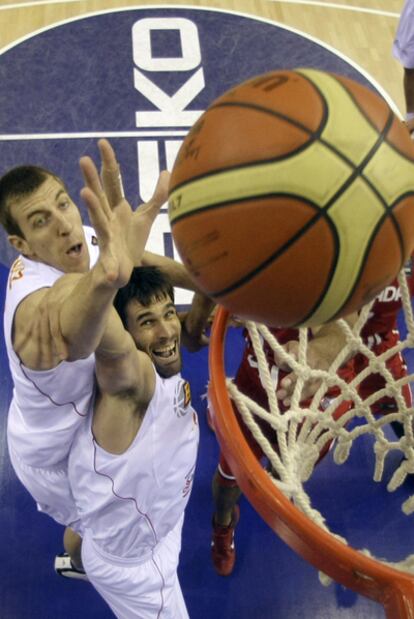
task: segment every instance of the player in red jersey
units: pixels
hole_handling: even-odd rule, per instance
[[[216,571],[222,575],[229,575],[233,569],[235,560],[234,537],[234,530],[239,517],[239,509],[237,503],[241,493],[229,466],[221,453],[219,464],[213,479],[213,495],[215,506],[215,513],[213,517],[212,558]],[[397,319],[402,306],[400,289],[397,279],[379,294],[373,304],[367,321],[361,331],[362,340],[377,356],[394,347],[400,340]],[[327,325],[319,330],[308,343],[308,362],[310,366],[326,369],[344,344],[340,334],[334,325]],[[266,393],[261,384],[257,366],[257,362],[250,339],[246,336],[246,344],[242,360],[235,379],[238,389],[262,406],[268,408]],[[264,348],[282,410],[288,409],[296,378],[291,371],[282,369],[275,364],[272,350],[265,343]],[[349,381],[357,374],[364,370],[368,363],[367,357],[359,353],[345,364],[338,372],[344,380]],[[385,384],[384,376],[373,372],[359,385],[359,395],[364,399],[383,388]],[[397,353],[387,360],[386,365],[395,379],[399,379],[407,374],[407,366],[401,354]],[[293,329],[277,329],[272,331],[281,344],[292,350],[295,346],[297,338],[297,331]],[[372,406],[373,414],[386,414],[397,410],[397,404],[393,398],[385,396],[378,399]],[[406,268],[406,272],[411,296],[414,296],[414,274],[410,260]],[[262,452],[242,422],[241,426],[255,454],[260,457]],[[321,403],[322,408],[326,408],[339,393],[333,389],[328,391]],[[404,385],[401,390],[408,408],[412,405],[412,395],[409,385]],[[333,415],[337,419],[350,409],[350,402],[343,402]],[[276,434],[263,423],[262,428],[266,437],[272,442],[276,442]],[[394,421],[391,426],[399,437],[404,433],[400,423]],[[301,405],[306,406],[309,402],[304,400]],[[321,454],[321,458],[327,453],[327,448]],[[308,392],[309,397],[314,393],[314,389]]]
[[[401,292],[397,279],[379,294],[374,302],[368,319],[361,331],[363,342],[378,356],[395,346],[400,340],[397,318],[402,307]],[[385,386],[385,379],[381,374],[373,373],[361,382],[359,389],[360,396],[365,399]],[[395,380],[407,376],[407,366],[401,353],[397,353],[387,360],[386,365]],[[386,414],[397,410],[397,404],[393,398],[385,396],[376,401],[372,406],[372,413],[377,414]],[[414,297],[414,274],[412,266],[412,259],[410,259],[405,268],[406,277],[411,297]],[[368,365],[368,359],[362,354],[358,354],[354,359],[355,372],[359,373]],[[402,391],[407,407],[412,406],[412,396],[409,384],[402,386]],[[403,431],[402,425],[395,421],[392,426],[397,435],[401,438]]]
[[[212,487],[215,510],[213,518],[213,530],[211,547],[213,565],[220,575],[229,575],[232,571],[235,563],[234,530],[239,518],[238,502],[241,492],[226,460],[221,452],[219,463],[213,478]],[[345,344],[343,331],[334,323],[314,330],[308,344],[307,357],[309,365],[314,368],[327,369],[337,354]],[[234,381],[240,391],[268,410],[269,406],[266,392],[261,383],[256,356],[249,336],[246,330],[243,356]],[[275,390],[278,394],[282,380],[292,373],[275,360],[275,353],[265,341],[264,348]],[[279,328],[270,330],[280,344],[284,345],[291,352],[297,347],[298,329]],[[243,422],[240,426],[255,455],[260,459],[263,455],[259,446]],[[276,432],[266,423],[259,419],[257,421],[263,433],[272,444],[277,444]],[[328,390],[321,402],[321,409],[325,410],[339,394],[339,390],[335,388]],[[337,420],[351,408],[352,402],[346,401],[339,404],[333,416]],[[348,363],[338,372],[344,380],[349,380],[354,376],[352,363]],[[315,393],[315,389],[302,393],[309,398]],[[279,403],[282,413],[288,409],[281,400]],[[320,453],[320,459],[328,452],[329,444]],[[310,405],[310,398],[302,402],[303,406]],[[237,409],[234,413],[239,416]]]

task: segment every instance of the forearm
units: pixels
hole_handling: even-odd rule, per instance
[[[323,365],[329,367],[338,355],[345,347],[347,343],[347,338],[345,329],[336,321],[312,329],[313,338],[309,343],[309,348],[313,355],[321,364],[323,359]],[[349,315],[344,318],[345,322],[352,328],[358,318],[358,312]],[[351,353],[344,359],[344,361],[348,359]]]
[[[106,323],[100,340],[95,352],[97,361],[100,360],[114,360],[125,355],[136,348],[130,335],[125,329],[119,316],[115,309],[111,307],[108,312]]]
[[[205,329],[209,318],[215,305],[215,302],[202,293],[196,292],[193,298],[191,307],[185,319],[185,327],[187,332],[193,335],[197,334],[201,335]]]
[[[60,331],[68,346],[69,360],[73,360],[86,357],[95,351],[103,335],[109,313],[112,309],[113,300],[117,290],[107,280],[98,262],[93,269],[81,277],[62,303],[59,314],[59,325]]]
[[[168,257],[145,251],[143,255],[141,263],[145,266],[156,266],[167,275],[170,281],[173,286],[197,292],[199,289],[190,277],[187,270],[183,264]]]
[[[405,68],[404,71],[404,89],[406,104],[406,109],[407,113],[414,113],[414,69],[409,69]]]
[[[117,312],[113,307],[109,314],[102,338],[95,352],[96,366],[96,376],[101,391],[107,394],[118,395],[124,395],[137,398],[141,401],[149,401],[153,393],[155,382],[155,374],[150,358],[147,353],[138,350],[131,336],[125,329]]]

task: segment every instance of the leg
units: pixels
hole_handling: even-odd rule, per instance
[[[81,554],[82,539],[79,534],[69,527],[66,527],[64,534],[63,543],[65,551],[67,552],[70,558],[72,563],[76,569],[83,570]]]
[[[409,384],[402,386],[402,392],[407,408],[411,407],[413,403],[412,400],[412,396],[411,389]],[[398,439],[402,438],[405,435],[404,426],[401,422],[396,421],[391,423],[391,426]],[[414,435],[414,420],[411,418],[411,424],[413,431]]]
[[[407,126],[410,132],[410,133],[414,132],[414,68],[404,68],[404,91],[406,107],[406,112]]]
[[[213,518],[213,528],[211,549],[213,565],[218,573],[224,576],[230,574],[234,567],[235,559],[234,533],[239,517],[239,508],[237,503],[241,495],[241,492],[222,454],[220,458],[220,463],[213,478],[212,488],[215,512]]]
[[[222,526],[228,526],[231,522],[233,515],[234,509],[241,495],[241,491],[234,477],[222,473],[223,468],[219,465],[214,475],[212,485],[213,498],[215,507],[214,519],[215,524]],[[220,464],[222,464],[222,456]]]
[[[82,552],[84,565],[88,572],[91,583],[109,606],[114,614],[119,619],[154,619],[158,617],[165,619],[189,619],[188,614],[177,575],[177,568],[181,543],[181,536],[182,518],[174,529],[167,534],[157,545],[153,550],[152,556],[146,561],[136,563],[126,560],[124,565],[118,560],[113,564],[110,558],[104,559],[86,533],[84,538]]]

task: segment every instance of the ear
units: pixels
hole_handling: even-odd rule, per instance
[[[19,253],[29,257],[33,254],[30,249],[30,247],[26,240],[22,237],[18,235],[9,235],[8,240],[9,244]]]

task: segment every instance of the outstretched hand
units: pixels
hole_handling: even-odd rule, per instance
[[[162,206],[167,202],[170,174],[166,171],[161,172],[153,194],[149,201],[139,206],[134,212],[124,195],[121,171],[114,149],[106,139],[102,139],[98,143],[101,159],[101,175],[102,185],[110,206],[124,226],[127,232],[126,239],[131,257],[136,267],[140,265],[144,247],[149,235],[149,231]]]
[[[125,245],[125,234],[122,224],[111,209],[105,193],[102,188],[99,176],[94,163],[90,157],[81,157],[80,164],[86,185],[81,191],[81,196],[87,207],[90,221],[97,235],[100,252],[98,263],[102,266],[107,284],[111,285],[115,288],[120,288],[128,282],[133,268],[133,263]]]
[[[114,151],[107,140],[99,140],[99,147],[102,163],[102,181],[93,160],[89,157],[83,157],[80,161],[80,165],[85,181],[85,187],[81,190],[81,195],[87,206],[91,223],[97,233],[100,250],[100,259],[108,281],[113,283],[114,287],[120,287],[126,284],[130,276],[133,266],[139,265],[149,236],[152,225],[161,207],[167,199],[169,178],[169,174],[165,171],[161,173],[152,198],[147,203],[142,205],[134,212],[123,194],[122,181],[118,164]]]
[[[289,373],[280,381],[276,392],[276,396],[286,406],[290,406],[291,401],[298,378],[297,374],[275,353],[275,361],[279,368]],[[320,380],[314,379],[306,382],[303,387],[301,393],[301,401],[306,400],[314,395],[320,386]],[[291,356],[293,360],[297,361],[299,357],[299,341],[293,340],[286,343],[284,346],[285,351]],[[322,360],[312,354],[312,350],[308,342],[307,361],[309,367],[321,369]]]
[[[139,266],[141,261],[150,232],[155,219],[159,213],[162,206],[166,203],[168,196],[168,189],[170,177],[170,173],[165,170],[161,172],[152,196],[148,202],[141,204],[133,213],[127,230],[126,243],[134,266]]]

